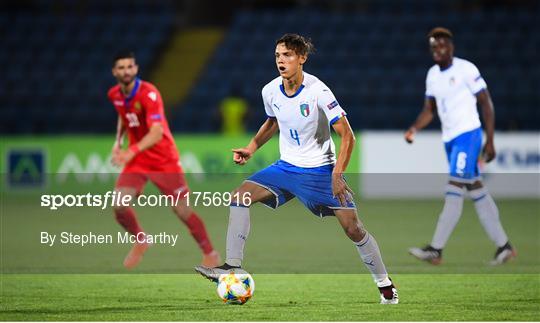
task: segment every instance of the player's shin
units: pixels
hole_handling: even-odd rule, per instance
[[[360,256],[366,267],[371,273],[374,280],[377,284],[379,288],[380,287],[388,286],[392,284],[388,277],[388,274],[385,266],[383,262],[379,247],[374,237],[369,234],[367,231],[362,240],[354,243],[360,255]]]
[[[205,226],[203,222],[198,215],[194,212],[192,212],[188,219],[184,221],[185,225],[189,228],[190,233],[197,243],[202,251],[205,255],[210,253],[213,251],[213,247],[208,236]]]
[[[487,190],[488,189],[482,188],[470,191],[469,193],[471,198],[474,202],[475,208],[481,223],[489,237],[496,245],[498,247],[502,247],[508,242],[508,238],[501,224],[498,209],[493,199]]]
[[[231,205],[227,232],[226,245],[226,263],[231,266],[240,267],[242,263],[245,243],[249,234],[250,228],[250,220],[249,207],[241,206],[233,206]]]
[[[444,208],[439,217],[435,232],[431,244],[431,246],[436,249],[443,249],[445,246],[450,236],[461,216],[463,207],[463,189],[449,183],[446,187],[446,191]]]
[[[115,217],[118,223],[128,232],[133,235],[136,235],[144,230],[140,226],[137,220],[135,213],[133,209],[128,207],[128,208],[114,208]]]

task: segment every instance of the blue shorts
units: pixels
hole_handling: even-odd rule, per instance
[[[480,155],[482,144],[482,128],[477,128],[477,129],[464,133],[455,138],[450,141],[445,143],[445,148],[449,164],[450,180],[462,183],[470,184],[480,179],[480,172],[478,166],[478,160]]]
[[[347,202],[347,206],[341,206],[338,199],[333,197],[332,188],[332,177],[333,165],[328,165],[312,168],[304,168],[295,166],[282,160],[279,160],[273,164],[249,177],[246,181],[251,182],[265,188],[274,194],[275,198],[260,202],[274,209],[284,204],[296,196],[312,213],[318,216],[325,216],[334,215],[334,209],[357,209],[353,201]]]

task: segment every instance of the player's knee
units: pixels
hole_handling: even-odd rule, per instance
[[[185,205],[178,205],[172,207],[173,212],[175,213],[180,220],[185,221],[190,217],[192,213],[192,209]]]
[[[449,181],[448,184],[455,186],[459,188],[462,188],[466,186],[466,184],[459,182],[453,181]]]
[[[476,181],[472,184],[466,184],[466,189],[469,191],[479,189],[483,187],[482,182],[480,181]]]
[[[129,206],[121,205],[115,205],[113,206],[113,210],[114,212],[116,217],[118,217],[125,213],[127,211],[128,207]]]
[[[240,186],[231,192],[231,199],[230,206],[243,206],[248,207],[253,203],[252,196],[252,192],[250,192],[250,190],[243,188],[245,187]]]
[[[346,234],[350,239],[354,241],[358,241],[362,240],[366,233],[362,226],[357,223],[353,222],[349,223],[344,229],[344,230]]]

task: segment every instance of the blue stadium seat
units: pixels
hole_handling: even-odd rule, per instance
[[[174,20],[173,9],[174,3],[166,0],[157,0],[150,3],[143,1],[129,4],[129,11],[125,8],[126,3],[101,0],[88,2],[85,14],[79,12],[76,1],[66,0],[57,1],[35,0],[34,5],[36,10],[8,15],[0,12],[0,30],[7,31],[0,41],[3,49],[0,54],[0,64],[3,68],[5,84],[0,92],[0,103],[9,107],[9,113],[3,114],[1,130],[11,133],[21,133],[44,132],[48,133],[79,132],[114,132],[114,108],[107,102],[106,91],[114,82],[110,75],[110,63],[112,54],[122,47],[141,48],[139,64],[143,72],[157,54],[157,49],[166,41]],[[112,126],[103,121],[111,119]],[[62,11],[57,10],[57,5],[63,7]],[[141,43],[145,44],[144,48],[139,47]]]
[[[382,0],[370,4],[366,12],[346,13],[306,10],[290,11],[242,11],[236,15],[224,42],[220,46],[191,94],[180,109],[187,107],[210,111],[227,94],[206,91],[204,84],[210,84],[219,76],[226,82],[243,82],[247,99],[254,114],[263,114],[260,93],[261,87],[277,75],[271,55],[274,40],[284,32],[299,32],[314,39],[317,50],[306,66],[306,71],[316,75],[329,84],[343,106],[347,107],[353,128],[393,129],[407,127],[421,109],[425,87],[425,77],[432,63],[425,34],[436,25],[449,26],[455,32],[456,55],[469,59],[477,65],[488,80],[494,98],[505,105],[497,103],[497,125],[501,130],[512,126],[509,121],[518,118],[521,129],[538,129],[539,120],[525,116],[538,116],[538,112],[530,111],[538,102],[540,70],[536,63],[536,54],[540,49],[540,35],[536,32],[534,15],[523,9],[508,13],[505,8],[494,8],[489,11],[459,11],[448,0],[436,9],[429,1],[403,0]],[[237,58],[236,49],[240,47],[245,49],[238,65],[229,63]],[[517,90],[511,89],[516,79],[528,83]],[[173,122],[175,129],[182,131],[195,131],[195,126],[188,129],[179,127]],[[207,102],[196,100],[201,95],[210,96]],[[251,130],[256,130],[259,124],[249,124]]]

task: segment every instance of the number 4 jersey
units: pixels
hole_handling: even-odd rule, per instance
[[[328,87],[316,77],[304,72],[304,79],[297,92],[290,96],[286,94],[283,85],[283,80],[281,76],[276,78],[267,84],[262,90],[262,95],[266,113],[269,117],[277,119],[280,131],[279,143],[281,159],[291,164],[300,167],[311,168],[335,163],[335,146],[330,135],[330,126],[346,114]]]
[[[134,87],[129,96],[125,96],[122,92],[119,85],[114,86],[109,91],[107,96],[116,109],[128,134],[129,145],[137,144],[147,133],[154,123],[160,123],[163,128],[163,136],[160,141],[150,148],[139,153],[130,163],[147,166],[151,169],[167,163],[177,163],[179,159],[179,155],[167,122],[164,112],[164,105],[159,91],[151,83],[136,79]]]

